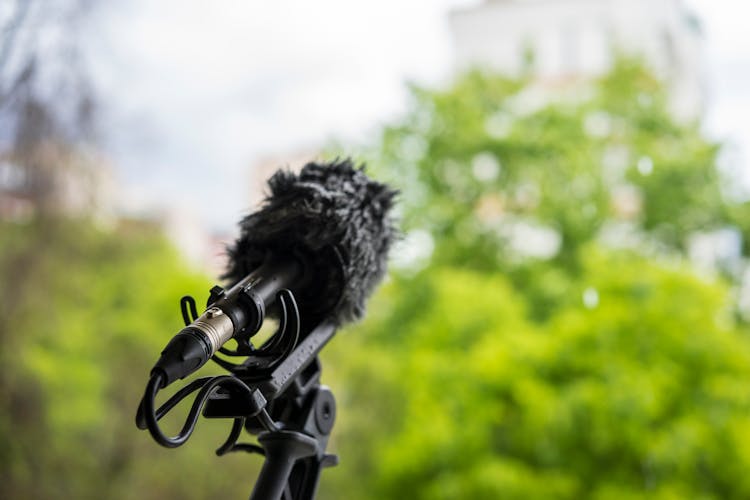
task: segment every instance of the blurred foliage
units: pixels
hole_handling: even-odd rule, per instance
[[[691,236],[733,227],[747,239],[748,205],[726,200],[722,189],[727,181],[715,167],[719,146],[703,138],[699,122],[679,122],[670,115],[665,87],[637,60],[621,57],[611,73],[596,81],[546,87],[538,82],[508,79],[479,72],[467,74],[446,90],[412,89],[413,108],[401,121],[384,129],[378,147],[368,153],[374,173],[400,187],[405,241],[395,252],[396,272],[371,305],[367,322],[338,337],[325,356],[343,406],[335,440],[342,456],[341,466],[327,474],[322,486],[327,498],[529,499],[533,498],[748,498],[750,485],[743,471],[750,465],[750,398],[744,389],[750,382],[750,343],[746,324],[738,319],[736,299],[747,254],[738,254],[732,267],[717,261],[713,272],[695,268],[688,256]]]
[[[42,219],[29,225],[3,224],[0,228],[0,275],[3,283],[0,300],[0,343],[0,398],[4,409],[0,417],[0,499],[92,498],[185,498],[200,499],[215,496],[246,497],[255,473],[253,462],[245,457],[217,458],[212,451],[228,434],[226,422],[206,422],[196,434],[196,440],[180,454],[157,447],[145,432],[136,431],[134,416],[150,367],[170,334],[181,328],[178,301],[185,293],[204,294],[210,279],[190,272],[155,228],[145,223],[124,223],[114,232],[98,230],[85,220]],[[168,422],[168,428],[177,430],[177,422]],[[186,476],[196,477],[196,482],[183,481]]]
[[[622,57],[612,71],[598,81],[548,88],[539,83],[510,80],[478,72],[468,74],[447,91],[429,91],[415,87],[413,109],[401,124],[384,129],[381,146],[371,162],[384,177],[401,186],[405,229],[426,228],[441,237],[434,262],[490,269],[508,265],[512,253],[502,242],[508,238],[502,227],[518,221],[532,221],[558,231],[563,241],[557,259],[567,267],[576,262],[577,249],[599,235],[603,226],[612,221],[631,221],[668,248],[682,249],[690,232],[723,225],[729,220],[720,192],[720,178],[714,166],[718,146],[703,138],[698,123],[678,123],[669,115],[664,87],[638,61]]]
[[[599,303],[586,308],[580,301],[560,309],[542,325],[529,320],[523,299],[504,276],[446,267],[428,269],[413,277],[393,279],[372,307],[378,312],[356,332],[338,337],[330,354],[335,375],[346,374],[336,391],[345,407],[335,436],[342,455],[341,470],[332,471],[323,484],[344,493],[333,498],[452,499],[475,498],[747,498],[750,486],[743,472],[750,464],[747,443],[750,438],[750,398],[745,388],[750,377],[750,340],[732,321],[727,285],[699,278],[683,267],[667,268],[631,252],[610,253],[586,247],[580,280],[566,285],[569,295],[579,297],[588,289],[597,290]]]
[[[513,80],[477,72],[466,75],[445,91],[414,88],[412,110],[400,124],[384,128],[379,148],[369,155],[378,175],[401,187],[404,231],[427,231],[436,243],[430,262],[434,265],[454,265],[485,271],[503,271],[530,300],[532,313],[541,320],[567,298],[560,295],[560,285],[575,276],[581,266],[579,249],[592,241],[604,241],[611,246],[639,248],[653,256],[684,254],[690,234],[733,226],[749,236],[748,204],[727,204],[720,193],[724,180],[715,167],[718,146],[702,137],[699,122],[679,123],[669,114],[665,88],[638,60],[621,57],[611,72],[597,81],[549,87],[529,81]]]

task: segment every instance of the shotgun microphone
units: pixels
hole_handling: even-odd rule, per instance
[[[307,163],[298,175],[286,170],[278,170],[268,181],[269,193],[258,211],[246,216],[240,223],[240,236],[228,250],[229,265],[223,278],[234,284],[227,292],[215,286],[208,308],[200,317],[177,334],[165,348],[151,372],[151,377],[160,376],[162,388],[194,372],[206,363],[223,344],[239,335],[250,337],[260,329],[267,312],[272,315],[281,290],[289,290],[294,297],[303,324],[315,325],[326,319],[338,326],[362,317],[367,299],[385,273],[388,250],[398,234],[390,214],[397,192],[386,185],[370,179],[364,172],[364,166],[355,167],[350,160],[337,160],[329,163]]]

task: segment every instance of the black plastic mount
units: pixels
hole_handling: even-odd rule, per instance
[[[196,379],[180,389],[158,408],[154,405],[157,393],[174,379],[185,375],[179,370],[192,371],[196,359],[201,365],[210,354],[203,344],[193,342],[192,324],[198,318],[195,300],[188,296],[181,298],[181,309],[186,328],[172,340],[179,357],[162,355],[170,367],[164,368],[159,363],[152,373],[136,415],[136,425],[141,429],[147,429],[158,444],[171,448],[181,446],[189,439],[201,414],[207,418],[225,418],[234,420],[227,441],[215,451],[219,456],[232,451],[258,452],[266,457],[251,497],[255,500],[310,500],[314,498],[321,470],[338,462],[338,458],[325,452],[336,417],[336,403],[331,390],[320,384],[321,368],[318,353],[335,334],[336,326],[329,322],[311,325],[301,320],[294,295],[277,281],[257,279],[251,274],[227,293],[219,287],[212,288],[209,305],[223,304],[229,306],[249,288],[257,286],[266,302],[272,305],[279,320],[278,330],[260,347],[253,346],[248,336],[235,336],[239,347],[235,351],[221,347],[218,351],[225,355],[246,357],[243,363],[237,365],[215,355],[210,358],[231,374]],[[170,437],[163,433],[157,422],[181,401],[196,391],[196,395],[183,427],[176,436]],[[237,443],[243,429],[257,437],[259,444]],[[244,315],[248,308],[238,308]]]
[[[248,432],[258,437],[265,460],[250,500],[310,500],[314,498],[321,470],[338,463],[338,457],[325,453],[336,415],[336,401],[330,389],[320,384],[321,367],[317,354],[333,336],[336,330],[334,324],[324,323],[309,332],[288,356],[263,378],[256,377],[258,362],[252,356],[232,370],[233,374],[252,389],[251,393],[221,387],[211,394],[203,411],[204,417],[242,419]]]

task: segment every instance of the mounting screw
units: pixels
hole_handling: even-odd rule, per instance
[[[212,307],[206,310],[206,316],[209,318],[214,318],[216,317],[224,314],[222,310],[217,307]]]
[[[331,431],[335,420],[336,410],[336,404],[332,392],[326,387],[322,386],[318,392],[315,404],[315,422],[318,429],[323,435],[328,435]]]

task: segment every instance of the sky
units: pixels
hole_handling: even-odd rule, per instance
[[[250,207],[251,166],[264,157],[313,150],[331,138],[362,142],[406,109],[406,81],[439,86],[451,72],[452,50],[447,14],[452,9],[477,4],[478,0],[386,0],[353,2],[349,0],[278,0],[273,2],[240,0],[207,3],[199,0],[137,0],[112,3],[95,14],[88,52],[93,78],[103,104],[102,127],[105,147],[116,170],[126,210],[145,213],[167,206],[217,230],[228,231]],[[708,98],[707,133],[735,145],[723,160],[734,165],[745,164],[750,148],[750,120],[743,114],[750,106],[750,38],[742,21],[749,18],[750,5],[734,0],[687,0],[703,22]]]
[[[205,2],[194,0],[165,0],[158,2],[136,0],[101,13],[95,23],[97,43],[92,49],[93,74],[105,105],[104,129],[107,146],[127,191],[127,206],[148,211],[163,201],[194,211],[210,225],[224,229],[234,225],[248,208],[249,168],[261,157],[313,149],[331,138],[360,140],[405,109],[406,81],[439,82],[450,67],[450,40],[445,13],[450,7],[463,2],[426,0],[362,2],[339,0],[257,2],[251,1],[221,2],[221,8],[208,9]]]
[[[750,34],[748,30],[746,20],[750,18],[750,3],[727,0],[691,0],[686,3],[698,14],[703,26],[705,45],[704,63],[706,76],[707,94],[705,125],[706,131],[711,137],[724,143],[726,153],[723,160],[731,169],[739,170],[744,184],[750,187],[750,120],[747,115],[750,111],[750,50]]]

